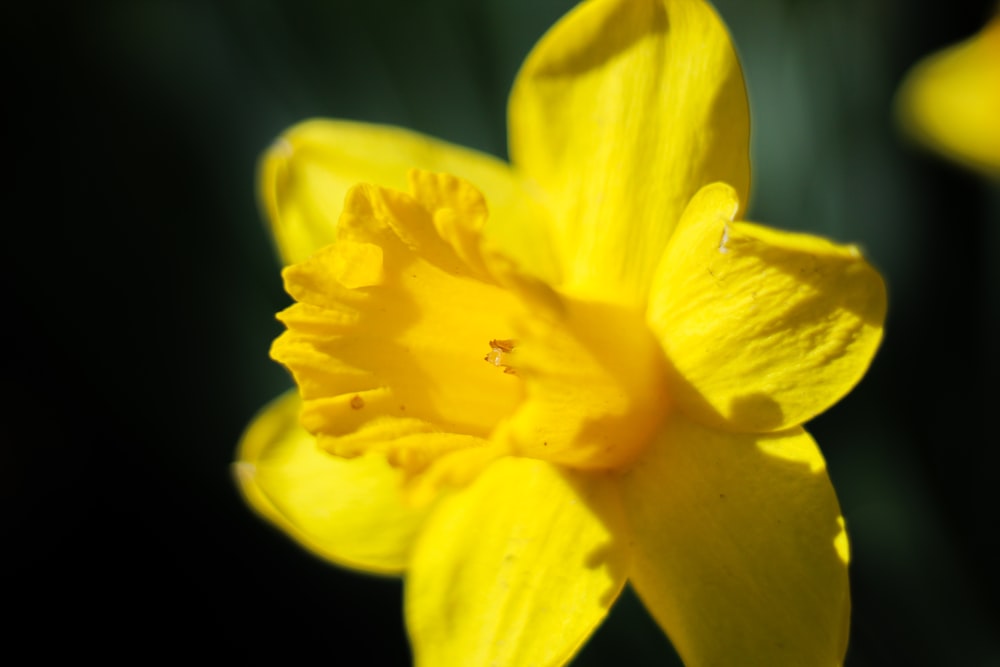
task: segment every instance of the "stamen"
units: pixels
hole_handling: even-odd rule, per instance
[[[497,367],[503,367],[505,374],[517,374],[513,367],[504,362],[504,355],[512,353],[516,345],[516,341],[508,339],[493,339],[489,341],[491,351],[483,359]]]

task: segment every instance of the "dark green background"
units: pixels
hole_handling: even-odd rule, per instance
[[[272,314],[287,303],[254,195],[255,160],[281,129],[309,116],[331,116],[399,124],[504,156],[506,94],[521,60],[542,32],[574,3],[569,0],[246,2],[100,0],[63,5],[8,5],[3,15],[7,149],[2,267],[6,294],[0,463],[5,607],[16,612],[4,629],[8,640],[23,640],[36,657],[59,653],[145,660],[152,656],[406,665],[399,582],[345,574],[310,557],[252,515],[239,498],[228,468],[239,434],[256,409],[290,384],[283,370],[266,357],[278,327]],[[1000,190],[906,143],[891,122],[891,97],[907,67],[922,55],[975,32],[992,12],[992,2],[873,0],[720,0],[717,4],[743,57],[754,117],[754,220],[858,242],[888,278],[890,310],[885,343],[868,376],[852,395],[810,426],[825,451],[852,535],[854,612],[849,665],[998,665],[997,473],[996,394],[1000,308]],[[575,665],[652,665],[672,661],[670,646],[632,598],[626,596]]]

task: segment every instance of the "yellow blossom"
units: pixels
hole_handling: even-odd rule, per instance
[[[403,130],[341,121],[308,121],[289,130],[265,156],[262,172],[263,201],[284,262],[284,284],[296,303],[279,315],[286,327],[271,354],[291,370],[298,388],[263,410],[242,438],[237,469],[242,490],[252,506],[318,555],[363,571],[405,575],[405,614],[417,665],[559,665],[573,657],[629,581],[688,665],[836,665],[844,659],[849,625],[848,545],[845,527],[821,453],[801,425],[842,398],[862,377],[880,341],[886,301],[883,281],[855,248],[740,221],[749,185],[747,102],[742,75],[725,27],[703,0],[590,0],[563,18],[536,46],[516,79],[509,106],[510,163]]]
[[[979,33],[962,42],[927,57],[909,72],[898,93],[897,106],[902,125],[911,135],[948,158],[1000,178],[1000,12]]]

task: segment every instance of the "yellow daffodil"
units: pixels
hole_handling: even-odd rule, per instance
[[[884,282],[855,248],[740,221],[749,184],[747,104],[742,74],[725,27],[702,0],[591,0],[568,14],[536,46],[517,77],[509,105],[510,163],[403,130],[341,121],[309,121],[289,130],[265,156],[262,171],[263,200],[284,261],[285,286],[296,303],[279,315],[286,328],[271,354],[291,370],[299,389],[265,408],[243,436],[237,468],[243,493],[255,508],[320,556],[350,568],[405,576],[405,614],[417,665],[559,665],[576,654],[629,580],[688,665],[836,665],[844,659],[849,625],[848,544],[843,520],[820,451],[801,425],[839,400],[862,377],[880,341],[885,308]]]
[[[982,31],[967,40],[928,57],[916,65],[906,77],[898,95],[897,106],[904,128],[920,141],[956,162],[984,171],[994,177],[1000,177],[1000,12]]]

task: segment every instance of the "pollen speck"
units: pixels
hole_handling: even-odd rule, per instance
[[[352,409],[357,410],[363,408],[365,404],[364,399],[360,395],[356,395],[351,398],[350,405]]]

